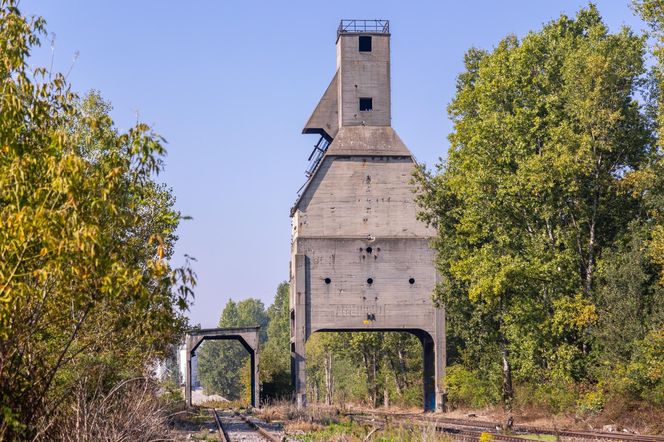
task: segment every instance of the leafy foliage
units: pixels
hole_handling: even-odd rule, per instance
[[[422,377],[423,373],[422,346],[418,339],[413,334],[394,332],[326,332],[317,333],[310,337],[306,345],[308,397],[310,401],[332,403],[361,402],[373,407],[380,405],[398,404],[418,407],[422,402]]]
[[[0,2],[0,192],[0,392],[1,402],[0,439],[34,437],[38,428],[50,428],[57,410],[70,405],[72,389],[81,374],[96,371],[102,389],[124,375],[143,371],[149,361],[168,352],[177,343],[187,322],[183,314],[191,297],[194,278],[188,267],[174,268],[169,264],[180,214],[172,208],[175,200],[169,190],[152,180],[161,167],[165,141],[142,122],[125,133],[118,132],[108,114],[111,107],[94,92],[81,100],[71,92],[63,76],[39,68],[31,72],[25,60],[44,33],[44,19],[23,17],[13,1]]]
[[[262,385],[262,393],[268,398],[274,399],[289,398],[291,394],[290,361],[289,286],[288,282],[282,282],[277,288],[276,294],[273,303],[267,310],[267,314],[269,322],[267,328],[267,343],[262,347],[261,356],[260,374]]]
[[[421,189],[422,219],[438,227],[438,267],[443,279],[434,299],[446,305],[456,360],[466,371],[488,379],[498,365],[502,371],[502,400],[509,406],[514,396],[513,380],[542,388],[596,381],[596,364],[609,354],[619,354],[626,360],[647,331],[649,315],[634,317],[629,315],[656,311],[662,301],[652,294],[653,265],[658,258],[642,252],[650,234],[656,243],[658,233],[648,228],[651,221],[644,209],[651,203],[650,213],[657,212],[653,187],[651,165],[661,162],[647,109],[638,102],[647,87],[644,63],[645,39],[624,28],[615,34],[609,33],[595,6],[591,5],[572,18],[563,16],[520,40],[509,35],[490,51],[470,49],[465,58],[465,71],[458,76],[456,95],[447,109],[455,125],[446,163],[439,164],[437,174],[421,170],[416,177]],[[626,332],[633,341],[616,343],[615,332]],[[605,349],[606,353],[591,351],[595,347]]]

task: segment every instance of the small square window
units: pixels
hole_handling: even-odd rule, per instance
[[[371,52],[372,50],[372,37],[370,36],[359,36],[359,51],[362,52]]]
[[[372,102],[372,98],[360,98],[359,101],[359,110],[362,111],[370,111],[373,109]]]

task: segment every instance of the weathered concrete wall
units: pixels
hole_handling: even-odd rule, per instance
[[[327,155],[322,164],[299,200],[293,220],[294,233],[298,238],[307,237],[393,237],[426,238],[432,237],[435,232],[416,219],[417,209],[410,180],[415,166],[411,157],[369,157],[365,156],[337,157]]]
[[[341,78],[339,90],[340,114],[340,126],[353,126],[357,125],[378,126],[391,126],[390,64],[390,38],[388,34],[341,34],[337,42],[337,60]],[[359,35],[372,35],[372,52],[359,52]],[[359,97],[373,97],[373,111],[359,111]]]
[[[433,252],[429,247],[427,239],[379,238],[373,241],[362,239],[330,239],[298,238],[296,246],[297,253],[305,255],[310,298],[307,304],[307,320],[306,333],[307,337],[317,330],[332,329],[421,329],[433,335],[435,331],[435,309],[431,302],[431,294],[436,284],[436,272],[432,266]]]

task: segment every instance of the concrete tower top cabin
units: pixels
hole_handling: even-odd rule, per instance
[[[304,134],[320,134],[329,141],[338,139],[337,143],[331,146],[330,154],[344,155],[353,153],[386,155],[411,156],[409,151],[391,128],[390,44],[389,22],[381,20],[348,20],[341,23],[337,33],[337,70],[331,82],[303,130]],[[371,130],[359,130],[358,127],[371,127]]]

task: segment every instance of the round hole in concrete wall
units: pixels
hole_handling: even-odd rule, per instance
[[[331,283],[331,279],[328,277],[327,276],[324,280],[325,284],[329,284]]]
[[[415,279],[414,278],[410,278],[409,280],[409,284],[411,284],[411,285],[415,283]]]
[[[373,250],[371,246],[370,246],[366,248],[366,252],[370,254],[371,254]]]
[[[373,282],[373,277],[372,279],[371,277],[367,279],[367,283],[370,285],[373,284],[374,280]]]

